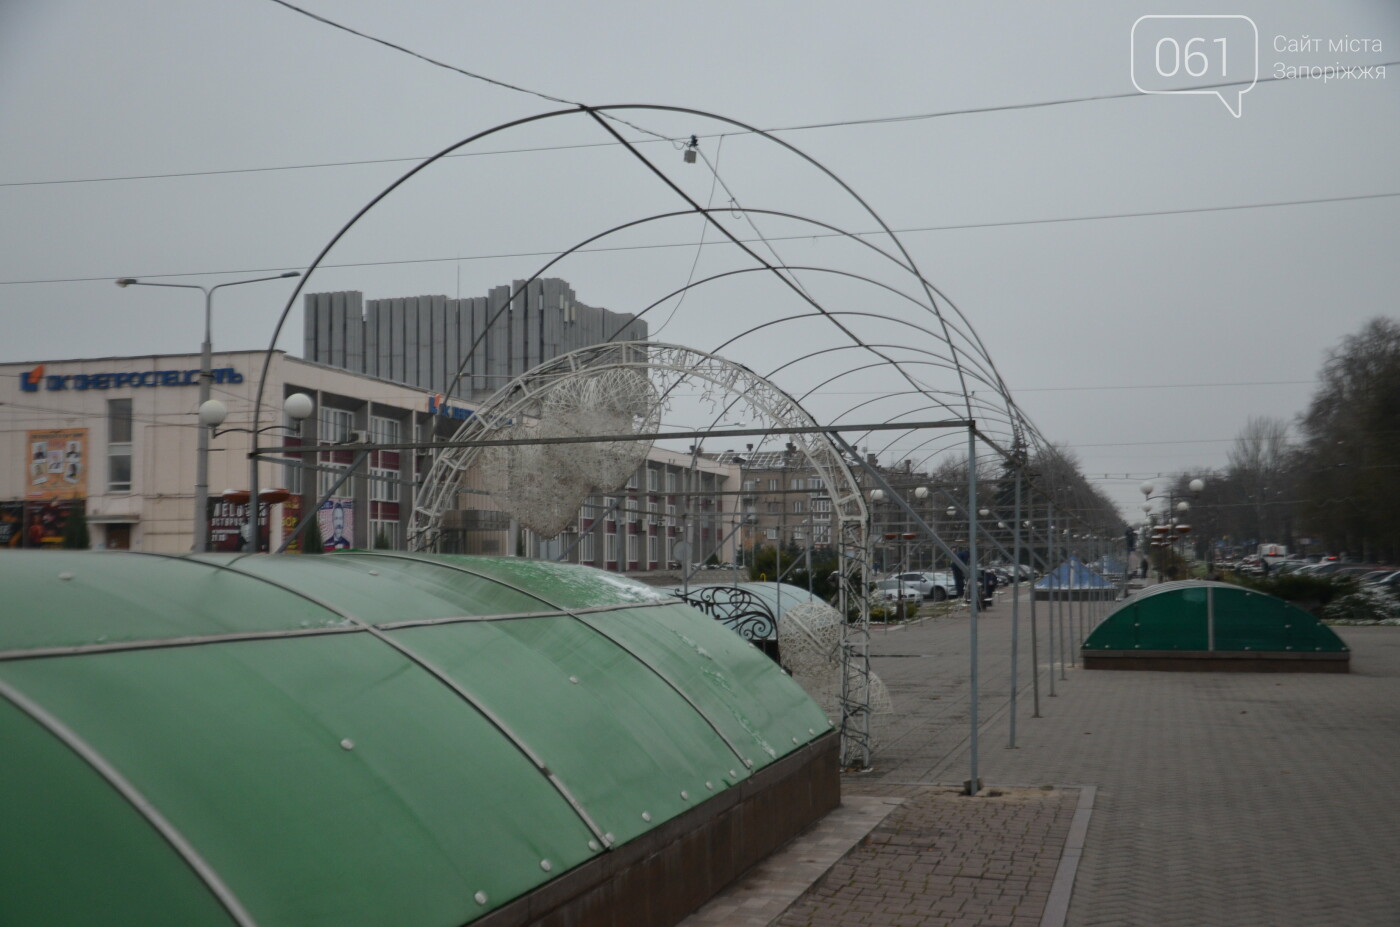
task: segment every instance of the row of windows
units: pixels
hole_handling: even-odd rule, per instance
[[[665,561],[669,562],[672,558],[674,544],[676,539],[668,537],[664,538],[650,536],[646,538],[646,563],[662,563],[659,555],[664,549]],[[579,547],[579,558],[582,563],[596,563],[596,540],[593,534],[585,534],[581,539]],[[627,563],[643,563],[640,558],[642,537],[638,535],[628,535],[626,542]],[[619,545],[618,540],[619,535],[608,534],[604,536],[604,546],[605,562],[618,562]]]

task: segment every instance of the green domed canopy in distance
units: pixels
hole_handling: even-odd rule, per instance
[[[1189,655],[1203,660],[1234,661],[1228,668],[1244,668],[1241,658],[1256,661],[1255,669],[1322,669],[1318,666],[1288,665],[1288,661],[1327,664],[1326,671],[1343,671],[1350,652],[1338,635],[1309,612],[1282,599],[1231,584],[1201,581],[1182,581],[1156,584],[1130,597],[1098,624],[1082,646],[1087,668],[1106,668],[1103,657],[1183,657]],[[1183,666],[1141,668],[1189,668]]]
[[[357,552],[314,557],[15,551],[0,557],[0,743],[1,856],[8,862],[0,923],[140,923],[144,925],[462,925],[700,804],[829,731],[830,722],[798,686],[752,646],[690,607],[637,583],[589,568],[524,560]]]

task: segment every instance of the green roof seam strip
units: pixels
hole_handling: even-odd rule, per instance
[[[56,717],[9,683],[0,679],[0,695],[43,727],[84,761],[106,781],[163,837],[203,883],[240,927],[257,927],[257,923],[233,892],[176,827],[114,766],[93,747]]]
[[[700,705],[683,688],[619,639],[579,617],[584,613],[608,612],[618,610],[610,607],[582,609],[569,609],[545,598],[538,593],[522,588],[504,580],[479,572],[458,564],[451,564],[415,556],[381,551],[372,551],[367,556],[407,560],[457,571],[499,584],[558,609],[585,627],[612,643],[648,669],[681,697],[706,723],[747,769],[753,768],[753,761],[743,753]],[[664,603],[651,602],[642,604],[651,607]]]
[[[375,550],[367,555],[373,557],[385,557],[390,560],[411,560],[415,563],[425,563],[447,570],[455,570],[491,583],[499,583],[509,590],[514,590],[546,605],[552,606],[604,639],[611,641],[618,648],[656,675],[689,705],[699,715],[715,734],[743,765],[747,769],[752,769],[753,763],[727,735],[687,692],[674,681],[642,658],[637,652],[612,635],[580,618],[584,613],[611,612],[619,609],[603,608],[573,609],[550,601],[541,595],[504,580],[473,570],[455,563],[443,563],[438,560],[431,560],[401,553],[387,553],[382,550]],[[642,605],[654,607],[662,602],[645,602],[641,605],[627,605],[626,608],[638,608]],[[366,556],[361,553],[355,556]]]
[[[556,609],[534,612],[484,616],[454,616],[396,621],[392,622],[376,622],[375,626],[384,630],[395,630],[409,628],[472,622],[491,622],[554,617],[574,617],[578,615],[597,612],[611,612],[624,609],[654,607],[656,603],[624,603],[613,605],[595,606],[571,611]]]
[[[502,734],[550,783],[585,825],[606,848],[613,843],[569,789],[530,746],[506,723],[452,677],[425,657],[373,625],[339,607],[321,601],[315,596],[295,590],[278,581],[239,569],[230,564],[217,566],[271,585],[291,591],[342,616],[428,673],[462,699]]]
[[[76,656],[90,654],[125,651],[196,646],[207,644],[338,634],[353,634],[364,633],[361,627],[338,627],[334,628],[305,628],[243,632],[235,632],[174,638],[161,638],[53,647],[0,651],[0,662],[59,656]]]
[[[193,646],[244,641],[340,634],[365,634],[365,627],[357,625],[352,627],[306,628],[225,633],[173,638],[160,638],[14,650],[0,650],[0,662],[16,660],[137,650]],[[572,616],[568,611],[553,610],[484,616],[452,616],[391,622],[366,623],[384,630],[389,630],[457,623],[507,621],[523,619]],[[574,611],[575,615],[631,608],[653,607],[654,602],[590,607]],[[240,570],[233,571],[246,577],[252,575]],[[311,599],[317,605],[325,604]]]

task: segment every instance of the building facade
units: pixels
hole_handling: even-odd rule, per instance
[[[162,355],[50,361],[0,365],[0,529],[0,547],[60,546],[68,517],[81,513],[93,547],[183,554],[193,549],[198,435],[199,355]],[[342,445],[425,443],[450,439],[475,410],[473,404],[274,352],[268,374],[259,447],[280,449],[280,454],[260,464],[258,486],[275,496],[260,513],[261,547],[273,550],[314,506],[324,548],[408,547],[414,499],[430,462],[430,448],[371,450],[347,477],[358,455]],[[573,527],[555,539],[542,539],[518,526],[470,472],[459,490],[457,508],[444,517],[441,549],[448,552],[561,559],[621,572],[663,570],[682,560],[733,559],[732,512],[722,492],[735,485],[736,467],[655,447],[624,489],[586,500]],[[210,443],[208,520],[212,550],[245,550],[251,418],[264,352],[221,352],[214,355],[212,395],[226,405],[230,414]],[[296,392],[312,397],[314,413],[299,423],[284,416],[282,401]],[[691,557],[682,558],[676,545],[690,542]]]
[[[306,294],[304,308],[304,356],[314,362],[463,399],[484,399],[515,377],[555,357],[586,346],[612,341],[643,341],[649,333],[645,321],[582,303],[565,280],[543,277],[524,286],[524,281],[492,288],[485,296],[455,299],[442,295],[365,300],[359,291]],[[461,379],[451,383],[460,368]]]

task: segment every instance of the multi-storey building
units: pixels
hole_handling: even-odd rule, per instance
[[[94,547],[183,554],[194,546],[199,358],[193,354],[48,361],[0,365],[0,459],[10,463],[0,469],[0,547],[57,546],[71,514],[84,514]],[[425,444],[449,438],[475,410],[471,403],[446,401],[429,392],[276,353],[272,355],[265,392],[259,447],[281,450],[260,466],[258,483],[273,498],[259,516],[264,530],[259,546],[276,550],[288,530],[322,500],[317,519],[326,548],[406,547],[416,493],[430,461],[428,448],[372,450],[343,483],[336,485],[358,456],[344,444]],[[618,571],[660,570],[679,560],[733,559],[725,537],[729,506],[720,492],[734,484],[736,468],[655,447],[626,488],[609,497],[588,499],[571,531],[546,541],[519,527],[494,497],[473,488],[481,481],[468,473],[457,507],[443,519],[442,546],[447,551],[563,559]],[[226,404],[230,414],[210,443],[208,524],[212,549],[235,550],[246,548],[249,430],[264,352],[221,352],[214,355],[212,395]],[[314,412],[302,422],[284,417],[281,401],[296,392],[311,396]],[[692,555],[682,559],[675,548],[688,539]]]
[[[568,283],[558,278],[542,278],[525,285],[523,280],[490,289],[485,296],[455,299],[440,295],[365,300],[359,291],[306,294],[303,356],[315,362],[461,399],[483,399],[519,375],[552,358],[586,346],[612,341],[646,341],[648,324],[629,315],[581,303]]]

